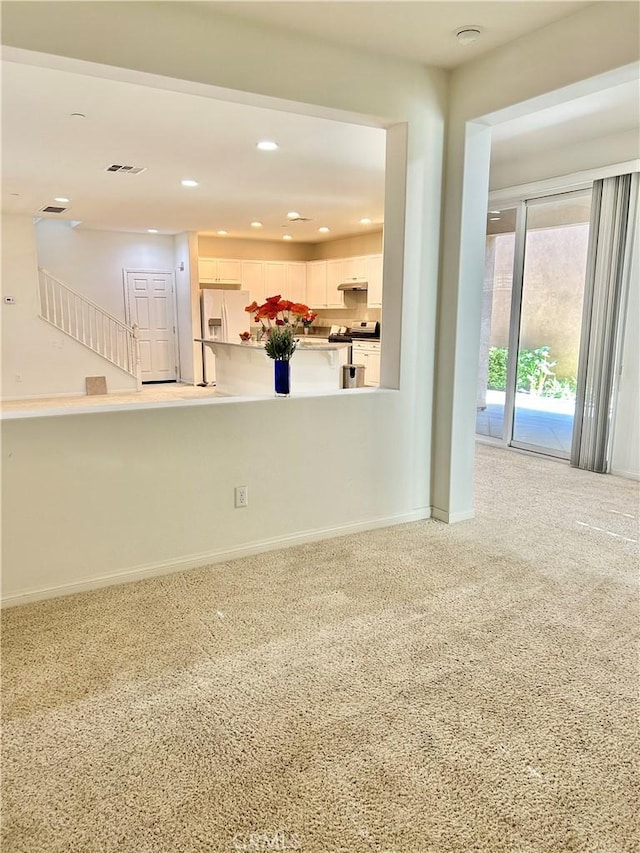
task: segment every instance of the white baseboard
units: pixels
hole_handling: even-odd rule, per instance
[[[437,520],[446,523],[451,524],[473,519],[475,517],[475,513],[473,509],[466,511],[454,513],[450,513],[435,506],[431,508],[431,516]]]
[[[431,507],[422,507],[407,513],[389,516],[322,529],[311,530],[289,535],[256,541],[236,547],[159,562],[105,575],[87,580],[32,590],[26,590],[2,596],[1,607],[9,607],[87,591],[107,586],[131,582],[222,562],[298,545],[404,523],[429,519],[431,515]]]
[[[636,480],[636,481],[640,480],[640,474],[634,471],[619,469],[611,469],[609,473],[612,475],[617,476],[628,479]]]

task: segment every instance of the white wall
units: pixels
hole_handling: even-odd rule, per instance
[[[123,283],[123,269],[174,271],[174,241],[172,236],[127,233],[76,228],[71,228],[67,222],[42,219],[36,226],[36,241],[39,265],[47,270],[121,320],[125,322],[125,305]]]
[[[194,343],[194,338],[200,336],[200,326],[197,314],[197,298],[199,286],[198,279],[198,239],[196,233],[185,233],[174,236],[177,319],[181,381],[196,384],[201,378],[201,372],[196,363],[197,347]]]
[[[272,543],[429,515],[433,365],[446,75],[417,65],[389,60],[213,16],[209,4],[122,4],[115,22],[110,4],[27,4],[8,7],[3,16],[2,40],[18,46],[99,61],[311,104],[320,112],[336,108],[382,117],[388,122],[407,122],[407,133],[391,160],[397,170],[407,154],[410,174],[406,198],[407,222],[403,246],[410,259],[402,272],[402,236],[385,249],[385,316],[403,323],[400,390],[242,403],[225,403],[5,422],[3,439],[4,521],[4,596],[10,597],[96,582],[114,573],[192,564]],[[252,503],[246,510],[233,509],[233,486],[248,483]],[[404,218],[404,192],[395,192],[385,218],[400,224]],[[257,462],[264,447],[275,449],[285,464]],[[391,373],[400,344],[392,339],[389,346]],[[31,535],[32,518],[42,520],[38,538]],[[313,476],[301,477],[298,459]]]
[[[611,453],[611,473],[640,479],[640,234],[640,216],[637,215],[629,285],[628,302],[625,321],[622,357],[622,367],[618,385],[614,417],[614,426]]]
[[[638,61],[640,48],[637,38],[640,10],[636,3],[594,3],[546,27],[540,29],[455,70],[451,76],[445,193],[444,230],[438,322],[439,329],[434,427],[433,481],[432,502],[441,517],[462,516],[472,507],[475,431],[475,400],[478,363],[487,196],[489,172],[491,125],[570,100],[606,85],[601,76]]]
[[[85,393],[85,376],[101,375],[106,376],[108,389],[113,392],[135,390],[135,379],[104,360],[88,349],[39,318],[37,258],[33,222],[30,217],[2,215],[2,296],[13,296],[16,304],[2,306],[2,399],[32,398]]]

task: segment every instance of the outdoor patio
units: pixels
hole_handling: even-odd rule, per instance
[[[575,402],[571,400],[537,396],[524,393],[516,393],[515,422],[513,440],[569,454],[571,446]],[[502,440],[505,399],[505,391],[486,390],[487,408],[477,412],[476,427],[477,434]]]

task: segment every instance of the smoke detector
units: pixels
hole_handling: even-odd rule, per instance
[[[481,36],[481,30],[478,26],[472,25],[468,25],[458,29],[455,34],[459,43],[465,46],[474,42]]]

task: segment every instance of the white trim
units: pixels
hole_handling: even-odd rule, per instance
[[[588,188],[596,180],[640,171],[640,159],[633,160],[592,169],[553,177],[520,185],[489,191],[489,206],[503,207],[523,201],[547,195],[553,195],[564,192]]]
[[[640,481],[640,473],[634,471],[621,469],[612,469],[607,473],[611,475],[633,480]]]
[[[319,529],[256,541],[232,548],[163,561],[105,575],[89,580],[14,593],[2,598],[2,607],[18,605],[61,596],[74,594],[113,585],[174,573],[280,549],[394,525],[429,519],[431,515],[431,507],[421,507],[410,512],[332,527]]]
[[[475,518],[475,511],[472,509],[459,512],[450,513],[437,507],[433,506],[431,509],[431,517],[436,520],[449,524],[457,523]]]

